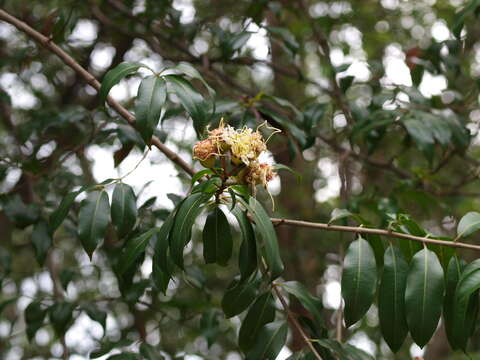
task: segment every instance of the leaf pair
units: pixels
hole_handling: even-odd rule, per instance
[[[443,269],[435,253],[427,248],[415,253],[409,266],[398,249],[390,245],[385,252],[384,259],[384,268],[379,289],[379,314],[381,330],[386,342],[394,352],[399,350],[409,330],[414,341],[422,348],[429,341],[436,329],[441,314],[444,289]],[[360,238],[350,245],[344,260],[344,270],[342,278],[342,293],[345,303],[345,320],[348,327],[365,315],[374,299],[377,283],[377,271],[373,251],[368,243],[364,239]]]
[[[79,214],[79,221],[78,232],[81,243],[90,258],[105,236],[106,230],[111,218],[113,224],[116,228],[120,237],[127,235],[133,228],[136,222],[137,212],[135,195],[132,188],[128,185],[119,182],[115,187],[113,194],[111,210],[107,192],[104,190],[91,192],[86,199],[82,201]]]
[[[207,103],[203,97],[191,84],[184,76],[185,75],[191,78],[200,80],[206,87],[213,99],[215,93],[212,88],[208,86],[196,69],[186,63],[182,63],[171,69],[183,75],[174,74],[164,75],[156,74],[145,77],[141,82],[139,87],[135,109],[136,121],[136,126],[146,144],[150,143],[151,138],[154,133],[159,121],[167,99],[167,84],[171,91],[176,94],[179,99],[181,104],[193,120],[195,130],[200,137],[204,129],[211,117],[214,111],[214,107]],[[120,80],[127,76],[135,73],[142,67],[147,67],[139,63],[134,63],[124,62],[107,72],[102,82],[99,95],[102,105],[107,99],[108,94],[112,87],[119,83]],[[212,112],[209,111],[213,108]]]

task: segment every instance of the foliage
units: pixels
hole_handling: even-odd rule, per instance
[[[480,1],[246,1],[90,1],[49,0],[39,3],[6,0],[0,13],[0,192],[0,358],[40,358],[177,359],[196,355],[204,359],[221,359],[236,355],[251,360],[276,359],[280,353],[291,353],[289,359],[336,359],[409,358],[413,343],[424,349],[425,359],[451,358],[480,350],[477,321],[480,289],[478,171],[478,40]],[[331,285],[340,281],[342,305],[333,307]],[[325,196],[325,189],[338,179],[338,190]],[[391,74],[394,64],[405,76],[401,80]],[[433,88],[431,78],[446,82],[442,89]],[[141,177],[160,168],[150,182]],[[111,158],[115,171],[101,169]],[[177,166],[170,177],[165,168]],[[109,172],[107,180],[97,174]]]

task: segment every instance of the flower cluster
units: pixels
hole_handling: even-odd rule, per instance
[[[238,182],[254,185],[260,184],[264,186],[277,174],[273,170],[272,166],[266,163],[261,163],[257,160],[261,153],[267,150],[266,143],[258,129],[255,131],[249,128],[236,129],[228,125],[225,125],[222,120],[218,128],[208,131],[208,137],[204,140],[197,142],[193,149],[193,157],[198,160],[207,168],[213,168],[217,159],[220,159],[221,166],[228,175],[226,165],[232,166],[231,176],[235,176]]]

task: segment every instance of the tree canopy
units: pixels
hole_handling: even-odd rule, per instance
[[[67,0],[2,0],[0,11],[0,357],[6,359],[246,359],[250,360],[375,359],[456,359],[479,356],[480,222],[479,182],[480,0],[357,1],[303,0],[91,0],[82,2]]]

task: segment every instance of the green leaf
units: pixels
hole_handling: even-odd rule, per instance
[[[32,232],[32,243],[34,247],[35,253],[36,258],[39,264],[42,266],[44,265],[47,254],[52,245],[52,239],[48,227],[47,223],[43,221],[36,223]]]
[[[17,194],[11,196],[7,196],[6,199],[2,196],[0,198],[4,213],[17,226],[23,229],[28,226],[37,222],[40,216],[40,212],[38,206],[35,204],[25,204],[19,195]]]
[[[170,86],[172,90],[178,97],[182,105],[193,120],[193,125],[198,136],[199,136],[203,133],[204,129],[208,122],[210,117],[208,112],[209,106],[201,94],[197,92],[189,82],[181,76],[177,75],[165,75],[164,78]]]
[[[50,321],[58,337],[59,336],[63,336],[68,328],[73,318],[73,311],[75,307],[74,305],[68,302],[64,301],[60,301],[55,303],[48,309]]]
[[[153,346],[146,343],[142,343],[140,346],[139,351],[140,349],[140,355],[142,355],[144,359],[149,360],[164,360],[164,357],[160,355],[160,353]]]
[[[117,269],[120,274],[124,274],[140,255],[140,254],[144,252],[150,240],[155,233],[160,230],[157,228],[152,228],[146,232],[139,235],[132,239],[128,240],[126,245],[119,260]]]
[[[480,260],[478,259],[465,266],[456,287],[453,308],[453,321],[452,332],[454,341],[453,344],[456,348],[459,348],[465,351],[468,339],[473,334],[475,322],[478,312],[478,291],[480,288]]]
[[[82,306],[82,310],[93,320],[97,322],[102,326],[105,331],[106,328],[106,318],[107,316],[105,312],[98,309],[96,305],[92,303],[89,303]]]
[[[79,214],[79,219],[78,232],[81,243],[91,260],[94,251],[103,239],[110,219],[110,208],[108,199],[108,195],[105,190],[101,191],[92,192],[87,198],[82,201]]]
[[[251,224],[245,212],[237,207],[232,210],[232,214],[236,217],[238,223],[242,234],[243,239],[240,247],[239,260],[239,265],[241,277],[242,280],[247,279],[257,268],[257,251],[255,239],[255,233]]]
[[[425,123],[418,119],[411,117],[404,121],[404,124],[410,136],[416,141],[418,145],[422,146],[433,145],[435,141],[433,133],[431,129]]]
[[[199,171],[192,176],[191,182],[191,186],[192,186],[203,177],[207,175],[211,175],[215,174],[213,170],[211,169],[206,169]]]
[[[192,188],[191,193],[192,194],[201,192],[204,193],[212,194],[212,195],[218,190],[221,185],[222,181],[218,176],[212,176],[211,178],[196,185]]]
[[[26,331],[28,340],[31,341],[37,331],[43,324],[44,319],[47,313],[47,309],[42,308],[40,302],[31,302],[26,308],[24,312],[25,321],[27,326]]]
[[[340,87],[341,90],[344,94],[352,84],[355,78],[355,76],[353,76],[349,75],[351,76],[346,76],[339,79]]]
[[[159,122],[162,109],[166,101],[167,94],[166,83],[162,78],[152,75],[143,79],[139,87],[135,111],[138,129],[144,141],[148,144]]]
[[[227,289],[222,299],[221,305],[223,310],[225,314],[228,318],[239,314],[245,310],[254,300],[256,295],[256,291],[258,286],[258,281],[246,282],[241,282],[237,280],[233,280]]]
[[[226,266],[232,254],[233,243],[232,239],[232,235],[230,230],[230,226],[226,217],[222,210],[216,207],[208,216],[203,231],[203,255],[206,263],[218,263],[219,265]]]
[[[62,223],[66,217],[77,196],[82,192],[86,190],[90,186],[84,186],[78,190],[70,193],[65,196],[62,200],[58,208],[50,215],[49,222],[49,230],[52,235],[55,231]]]
[[[260,331],[254,346],[247,354],[247,360],[275,360],[277,356],[286,342],[288,327],[287,323],[282,321],[266,324]]]
[[[137,354],[130,352],[122,352],[124,353],[113,355],[107,358],[107,360],[139,360],[141,359],[138,354]]]
[[[429,341],[436,329],[441,312],[444,292],[444,287],[443,270],[439,261],[435,253],[425,248],[414,255],[409,268],[405,296],[405,306],[407,322],[412,337],[418,346],[422,347]]]
[[[284,269],[279,249],[276,233],[268,215],[259,202],[255,198],[250,197],[248,205],[241,197],[239,200],[247,209],[251,215],[256,225],[256,229],[262,240],[262,254],[264,257],[272,280],[280,276]]]
[[[133,228],[136,222],[137,215],[136,198],[133,190],[129,185],[122,183],[117,183],[115,186],[112,197],[111,213],[112,223],[116,227],[118,234],[121,238],[128,234]]]
[[[365,352],[349,344],[343,344],[333,340],[327,339],[316,339],[315,341],[319,343],[322,346],[330,350],[337,355],[339,360],[374,360],[371,356]]]
[[[408,270],[408,265],[404,259],[399,249],[391,244],[385,252],[384,259],[384,268],[380,284],[378,299],[378,308],[381,332],[386,342],[394,353],[398,351],[403,343],[408,332],[408,328],[405,315],[405,293]]]
[[[360,236],[356,241],[352,242],[347,250],[344,262],[344,267],[341,284],[343,297],[345,302],[345,322],[347,327],[358,321],[368,310],[373,301],[376,288],[377,278],[377,274],[376,263],[374,253],[368,242]]]
[[[317,328],[321,328],[325,327],[324,320],[322,314],[323,307],[321,299],[318,298],[310,294],[306,288],[300,283],[296,281],[290,281],[279,284],[280,286],[290,294],[294,296],[299,300],[303,307],[309,311],[313,316],[315,320]]]
[[[239,333],[239,346],[245,353],[252,347],[258,337],[259,332],[264,325],[275,320],[275,308],[273,296],[270,292],[266,292],[258,297],[249,309],[246,316],[243,321]]]
[[[252,34],[253,33],[249,32],[244,31],[239,33],[233,34],[226,39],[222,44],[222,49],[225,57],[231,57],[237,49],[238,50],[242,48],[248,40]]]
[[[452,348],[457,349],[461,347],[456,341],[457,339],[463,337],[464,331],[461,332],[462,336],[454,333],[453,325],[454,317],[456,316],[454,308],[455,292],[458,283],[462,272],[465,267],[465,262],[454,255],[449,262],[446,273],[446,285],[445,296],[443,306],[443,314],[446,334],[449,342]]]
[[[119,81],[125,77],[134,73],[140,68],[145,66],[145,65],[138,63],[123,62],[107,72],[102,81],[101,86],[99,93],[99,99],[101,104],[103,105],[107,98],[108,94],[112,87],[116,85]]]
[[[480,229],[480,213],[476,212],[470,212],[466,214],[465,214],[459,222],[457,228],[457,238],[465,237]]]
[[[211,97],[214,98],[216,93],[214,89],[209,86],[202,76],[197,70],[197,69],[190,64],[186,62],[180,62],[180,63],[175,66],[176,67],[171,68],[171,70],[175,70],[181,72],[191,78],[195,79],[200,80],[205,87],[208,91]]]
[[[211,194],[200,193],[196,193],[189,196],[180,204],[175,216],[174,225],[169,237],[170,247],[170,254],[175,264],[183,269],[183,250],[190,240],[191,234],[191,229],[197,217],[201,211],[201,205],[205,203],[211,196]]]
[[[173,225],[175,217],[175,212],[172,212],[167,218],[156,235],[156,243],[155,241],[152,269],[152,279],[157,290],[161,291],[165,294],[170,280],[174,265],[169,253],[169,234]]]
[[[271,33],[280,37],[283,41],[285,46],[289,51],[292,55],[296,54],[300,47],[294,35],[286,28],[282,27],[278,27],[266,26],[265,29]]]

